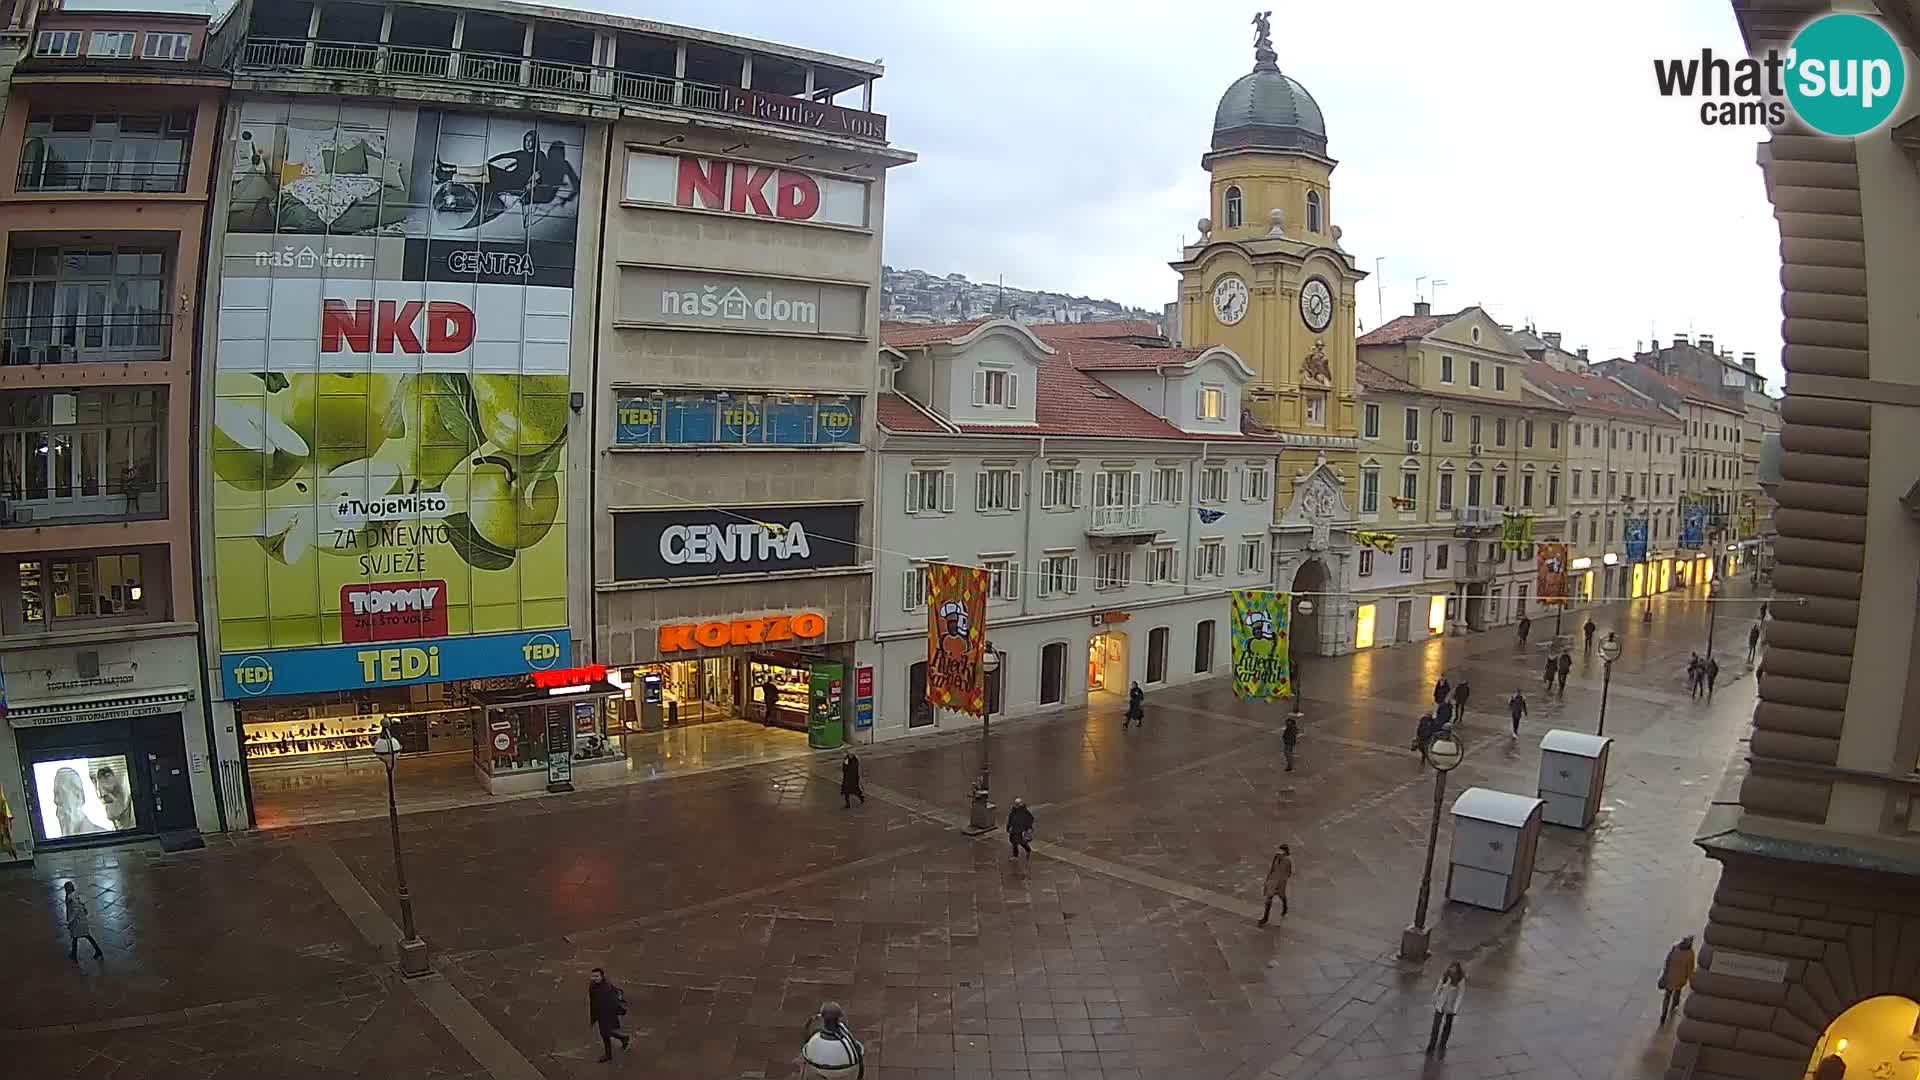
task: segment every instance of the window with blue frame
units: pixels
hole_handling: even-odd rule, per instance
[[[829,446],[859,443],[861,398],[843,395],[686,390],[622,391],[616,395],[616,446]]]

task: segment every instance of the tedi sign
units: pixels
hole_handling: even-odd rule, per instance
[[[620,580],[666,579],[833,568],[858,565],[859,506],[853,505],[826,506],[710,508],[615,513],[614,520],[614,574]]]
[[[1786,122],[1788,107],[1810,128],[1828,135],[1850,138],[1873,130],[1888,120],[1905,94],[1905,58],[1891,34],[1877,20],[1858,14],[1828,14],[1810,22],[1797,33],[1785,54],[1771,50],[1757,57],[1722,58],[1703,48],[1698,57],[1656,58],[1653,62],[1658,92],[1664,97],[1700,98],[1700,123],[1710,126],[1779,126]]]

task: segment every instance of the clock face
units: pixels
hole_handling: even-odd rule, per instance
[[[1228,274],[1217,281],[1213,290],[1213,307],[1220,322],[1226,325],[1234,325],[1241,321],[1247,312],[1249,295],[1248,289],[1243,280]]]
[[[1302,288],[1300,294],[1300,304],[1302,316],[1308,327],[1315,332],[1324,331],[1330,323],[1333,315],[1333,301],[1329,287],[1324,279],[1316,277],[1308,280]]]

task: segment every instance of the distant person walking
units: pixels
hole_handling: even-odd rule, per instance
[[[1036,819],[1031,810],[1027,808],[1022,798],[1016,798],[1008,816],[1006,827],[1011,849],[1010,859],[1018,859],[1023,849],[1030,860],[1032,852],[1031,843],[1033,839]]]
[[[1558,669],[1558,657],[1551,654],[1545,658],[1544,671],[1544,685],[1543,692],[1550,694],[1553,689],[1554,682]]]
[[[1464,992],[1465,973],[1461,964],[1457,961],[1449,964],[1440,979],[1433,996],[1434,1014],[1429,1042],[1425,1050],[1428,1055],[1439,1054],[1443,1057]]]
[[[1593,647],[1595,634],[1597,629],[1596,625],[1590,617],[1585,623],[1583,630],[1585,651],[1590,653]]]
[[[1453,692],[1454,712],[1454,718],[1456,722],[1463,721],[1466,708],[1471,695],[1470,683],[1464,677],[1455,687]]]
[[[1434,715],[1430,712],[1420,716],[1417,722],[1415,737],[1411,744],[1410,748],[1423,753],[1439,727]]]
[[[1691,697],[1697,698],[1701,695],[1704,678],[1704,664],[1698,652],[1691,654],[1687,669],[1688,686]]]
[[[853,798],[857,797],[864,806],[866,800],[861,779],[861,767],[859,759],[851,750],[844,755],[842,770],[842,779],[840,791],[843,797],[843,808],[850,807]]]
[[[1667,953],[1658,986],[1664,992],[1661,1013],[1661,1023],[1665,1023],[1678,1008],[1683,994],[1690,982],[1695,970],[1695,955],[1693,947],[1693,939],[1690,935],[1680,939]]]
[[[1559,694],[1564,697],[1565,687],[1572,665],[1570,654],[1562,652],[1559,657],[1556,664],[1556,671]]]
[[[1749,630],[1748,639],[1747,662],[1751,665],[1755,660],[1762,633],[1760,624],[1756,622]]]
[[[1705,663],[1704,672],[1707,697],[1712,697],[1720,670],[1717,660],[1709,656]]]
[[[1282,917],[1288,914],[1287,888],[1294,869],[1289,845],[1281,844],[1273,857],[1263,883],[1263,892],[1265,903],[1262,916],[1256,925],[1266,926],[1270,919],[1273,903],[1276,898],[1280,901]]]
[[[91,932],[89,908],[79,896],[75,884],[71,881],[64,883],[65,920],[70,939],[70,961],[78,962],[78,945],[83,939],[91,945],[95,960],[103,958],[102,950]]]
[[[1522,649],[1527,645],[1532,623],[1528,616],[1522,615],[1517,624],[1518,643]]]
[[[1521,722],[1527,713],[1528,709],[1527,703],[1521,691],[1516,688],[1516,693],[1510,698],[1508,705],[1511,717],[1512,735],[1518,737]]]
[[[624,1051],[630,1047],[630,1035],[620,1029],[620,1019],[626,1012],[624,993],[607,979],[603,969],[596,967],[591,970],[589,983],[590,1025],[597,1027],[603,1042],[603,1055],[598,1061],[602,1063],[611,1061],[611,1048],[613,1040],[618,1039]]]
[[[1144,726],[1144,692],[1137,682],[1133,682],[1130,687],[1128,697],[1128,705],[1123,724],[1123,729],[1133,723]]]
[[[1451,726],[1454,720],[1455,714],[1454,706],[1449,702],[1440,702],[1434,710],[1434,732]]]
[[[1452,686],[1444,675],[1436,682],[1433,693],[1433,700],[1436,706],[1442,705],[1448,701],[1451,694]]]
[[[1299,734],[1297,720],[1295,715],[1290,714],[1284,721],[1282,736],[1283,753],[1285,760],[1285,771],[1290,772],[1294,770],[1296,746]]]

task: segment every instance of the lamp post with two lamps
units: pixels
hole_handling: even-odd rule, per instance
[[[1606,713],[1610,683],[1611,672],[1614,662],[1622,655],[1623,647],[1615,632],[1610,630],[1599,646],[1603,663],[1603,688],[1596,735],[1604,735]]]
[[[1413,923],[1403,931],[1399,954],[1402,959],[1423,960],[1429,953],[1430,931],[1426,924],[1431,890],[1431,879],[1448,774],[1464,760],[1464,748],[1450,726],[1442,729],[1429,740],[1423,751],[1423,759],[1435,772],[1433,804],[1423,872],[1417,900]]]
[[[391,843],[395,865],[398,900],[401,914],[403,938],[398,944],[399,967],[403,976],[410,978],[426,975],[430,972],[427,943],[417,934],[410,891],[405,873],[401,849],[394,781],[394,772],[401,747],[389,724],[383,727],[381,736],[374,742],[373,751],[381,760],[386,772]]]
[[[993,681],[1000,664],[1000,659],[991,641],[985,643],[981,664],[982,674],[987,686],[983,695],[982,732],[980,770],[972,792],[968,832],[977,835],[993,830],[992,809],[990,798],[990,721],[997,694]]]

